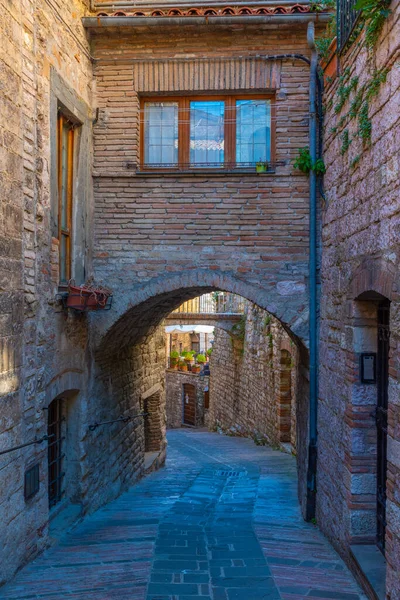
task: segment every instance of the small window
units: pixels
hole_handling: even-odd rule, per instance
[[[71,276],[71,255],[72,221],[73,185],[74,143],[74,124],[60,112],[58,118],[57,141],[57,160],[58,182],[58,228],[59,250],[59,272],[60,284],[66,285]]]
[[[273,159],[272,124],[273,99],[266,97],[227,97],[189,98],[181,97],[167,98],[162,101],[155,101],[151,99],[142,99],[141,108],[142,119],[141,136],[141,168],[199,169],[203,168],[228,169],[246,167],[253,169],[258,161],[270,163]]]

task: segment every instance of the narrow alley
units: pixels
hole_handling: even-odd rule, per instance
[[[15,579],[0,591],[0,599],[26,600],[35,598],[83,600],[187,600],[197,597],[207,600],[298,600],[302,598],[352,600],[365,598],[346,566],[316,526],[303,522],[297,499],[296,463],[294,457],[266,446],[257,446],[250,439],[226,437],[200,429],[182,429],[169,431],[166,467],[148,476],[116,500],[83,521],[54,546],[20,572]]]

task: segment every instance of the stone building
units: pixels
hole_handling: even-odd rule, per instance
[[[307,27],[316,22],[319,29],[329,16],[305,3],[286,2],[206,8],[196,0],[191,8],[159,7],[154,3],[116,12],[109,3],[74,0],[58,5],[53,0],[1,1],[0,182],[2,192],[0,262],[2,372],[1,376],[0,447],[5,450],[38,440],[35,444],[0,455],[2,551],[0,581],[5,580],[49,543],[49,531],[61,510],[73,504],[76,514],[86,514],[118,495],[145,472],[145,450],[165,455],[165,338],[159,324],[180,303],[215,289],[240,294],[276,316],[306,346],[308,334],[308,179],[291,165],[299,147],[308,144],[309,82]],[[91,277],[113,290],[112,310],[90,313],[65,310],[60,300],[72,278],[78,286]],[[299,451],[300,495],[305,506],[307,444]],[[157,146],[154,131],[165,125],[162,148]],[[135,415],[152,407],[148,421]],[[207,131],[214,140],[207,147]],[[248,140],[242,131],[252,132]]]
[[[298,151],[312,140],[314,105],[310,113],[310,56],[315,64],[313,29],[320,33],[329,16],[318,4],[285,0],[235,4],[126,1],[118,11],[109,1],[0,0],[0,190],[0,262],[1,350],[0,451],[31,444],[0,455],[0,583],[47,546],[56,517],[72,506],[76,517],[92,511],[117,496],[145,473],[147,452],[157,454],[156,467],[165,458],[165,338],[162,320],[183,302],[218,289],[237,294],[254,303],[246,335],[257,367],[248,386],[257,395],[265,377],[282,402],[272,418],[275,428],[256,430],[273,443],[289,443],[297,450],[301,509],[316,492],[313,464],[309,459],[308,385],[309,371],[309,288],[315,272],[309,266],[310,179],[292,166]],[[375,488],[382,464],[376,457],[376,426],[371,414],[379,397],[379,414],[384,416],[388,399],[387,476],[379,481],[387,493],[386,516],[387,598],[399,598],[399,535],[398,270],[398,172],[397,141],[399,2],[394,0],[374,55],[355,43],[341,53],[341,70],[362,85],[375,68],[388,70],[368,108],[372,126],[371,146],[358,150],[354,122],[346,126],[334,108],[341,80],[328,81],[325,141],[327,201],[322,210],[322,268],[317,519],[339,550],[351,562],[351,544],[374,541],[376,517]],[[66,310],[60,300],[71,278],[79,285],[91,277],[114,291],[111,309],[92,312]],[[238,384],[234,392],[247,406],[232,415],[214,404],[215,421],[254,432],[255,410]],[[250,363],[222,332],[218,334],[223,347],[216,368],[235,360],[240,377],[249,377]],[[269,350],[261,310],[275,316],[269,326],[277,335],[269,368],[263,357]],[[379,383],[360,377],[361,353],[366,372],[376,353]],[[299,398],[305,410],[293,406],[293,397]],[[287,352],[293,351],[291,379]]]
[[[324,155],[327,171],[325,178],[326,200],[322,212],[322,269],[318,441],[317,521],[339,550],[359,573],[368,590],[375,578],[380,584],[380,597],[384,597],[385,577],[384,552],[387,563],[386,598],[392,600],[400,598],[400,406],[399,402],[400,342],[399,317],[399,211],[400,180],[398,144],[400,137],[400,3],[396,0],[385,4],[390,11],[377,38],[368,46],[366,36],[368,21],[361,32],[359,20],[351,33],[343,20],[338,42],[339,54],[333,55],[328,68],[334,76],[326,78]],[[342,3],[342,16],[352,26],[357,14],[349,14]],[[339,78],[331,64],[338,60]],[[370,573],[371,565],[381,573]]]

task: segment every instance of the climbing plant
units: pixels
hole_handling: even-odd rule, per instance
[[[354,139],[358,137],[361,141],[363,148],[368,147],[371,141],[372,131],[372,124],[370,112],[371,100],[378,95],[381,86],[386,80],[389,70],[388,68],[372,68],[370,76],[360,85],[359,76],[351,76],[351,70],[348,66],[339,78],[334,102],[328,106],[339,118],[335,126],[330,131],[335,134],[340,131],[341,146],[340,150],[341,154],[345,155]],[[390,13],[390,0],[357,0],[353,8],[359,11],[360,17],[346,45],[351,46],[364,28],[366,33],[362,41],[358,41],[359,45],[363,44],[368,49],[373,48],[377,42],[385,21]],[[328,40],[333,38],[334,30],[328,25],[324,38],[320,38],[318,45],[321,57],[324,58],[328,48]],[[357,120],[357,128],[355,134],[351,135],[347,126],[353,120]],[[362,154],[358,154],[351,162],[351,167],[355,167],[360,161]],[[370,60],[374,54],[369,53]],[[344,111],[347,105],[348,109]]]
[[[326,171],[325,165],[323,159],[319,158],[313,163],[310,153],[309,147],[299,148],[299,152],[298,156],[294,162],[294,167],[298,169],[304,173],[308,174],[312,171],[319,175],[323,175]]]
[[[350,79],[350,70],[348,67],[339,79],[339,84],[336,92],[337,100],[334,110],[335,114],[340,114],[343,108],[353,92],[355,93],[350,101],[349,110],[341,116],[336,127],[332,128],[330,132],[335,133],[347,122],[353,119],[357,119],[358,125],[357,134],[366,147],[371,141],[372,128],[372,124],[369,112],[370,101],[378,95],[381,86],[386,80],[389,70],[388,68],[379,69],[375,69],[370,77],[363,85],[359,86],[359,78],[356,76]],[[342,140],[341,155],[345,154],[351,143],[347,128],[342,135]],[[360,161],[356,161],[356,165]]]
[[[390,0],[357,0],[355,7],[356,10],[360,10],[362,19],[364,22],[366,31],[365,40],[368,47],[373,47],[376,43],[385,21],[391,12],[389,8]]]

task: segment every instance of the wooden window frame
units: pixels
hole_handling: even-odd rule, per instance
[[[155,171],[160,170],[179,171],[186,165],[187,170],[194,171],[209,170],[222,171],[240,169],[240,162],[238,167],[236,162],[236,113],[234,109],[238,100],[269,100],[271,109],[270,114],[270,158],[268,163],[275,163],[276,132],[275,120],[275,95],[270,93],[262,94],[236,94],[202,95],[184,96],[180,95],[170,96],[146,96],[140,98],[140,142],[139,146],[140,160],[140,169],[144,171]],[[192,101],[225,101],[224,150],[224,163],[219,167],[211,167],[197,166],[190,162],[190,105]],[[144,162],[145,152],[145,106],[146,102],[173,102],[178,104],[178,161],[175,166],[158,164],[154,166]],[[231,110],[235,118],[230,120],[226,115],[227,110]]]
[[[66,287],[68,282],[71,278],[71,251],[73,231],[73,185],[74,165],[75,151],[74,153],[75,135],[75,130],[76,124],[59,109],[57,120],[57,161],[58,193],[58,229],[59,251],[59,283],[60,287]],[[62,153],[62,138],[64,123],[68,123],[70,127],[68,134],[67,163],[67,190],[66,194],[67,208],[67,227],[62,228],[62,170],[63,166]],[[63,238],[65,238],[66,244],[65,270],[66,276],[66,281],[61,281],[61,247]]]

